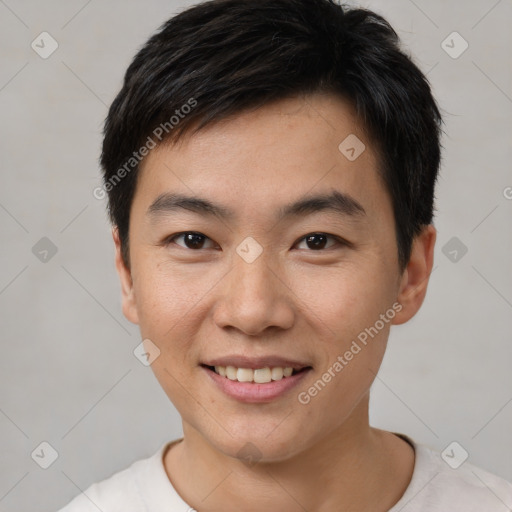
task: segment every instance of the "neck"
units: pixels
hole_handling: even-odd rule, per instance
[[[393,434],[370,427],[368,421],[368,398],[356,407],[348,419],[338,428],[289,459],[269,462],[259,461],[253,464],[228,456],[216,449],[191,425],[183,423],[184,439],[165,454],[164,463],[168,475],[176,490],[186,502],[200,512],[224,510],[286,510],[291,512],[309,510],[328,512],[341,510],[376,511],[387,511],[400,499],[410,481],[414,464],[414,452],[408,444]]]

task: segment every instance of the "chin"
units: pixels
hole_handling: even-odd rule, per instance
[[[270,428],[247,428],[230,436],[227,432],[223,431],[212,437],[205,436],[210,444],[217,450],[225,455],[239,460],[249,466],[259,463],[271,463],[285,461],[297,455],[306,448],[304,429],[297,425],[288,425],[286,429],[281,425]]]

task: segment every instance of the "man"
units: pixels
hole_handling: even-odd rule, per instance
[[[400,49],[397,35],[383,18],[369,11],[344,7],[330,0],[220,0],[196,5],[168,21],[136,55],[107,117],[101,162],[111,218],[125,317],[139,325],[147,356],[157,379],[182,417],[184,438],[164,445],[153,457],[141,461],[90,488],[62,510],[68,512],[81,510],[268,511],[506,511],[512,506],[512,485],[466,463],[455,472],[433,451],[405,436],[370,427],[368,417],[369,391],[384,355],[391,326],[407,322],[422,307],[432,266],[436,232],[432,224],[434,191],[440,160],[440,114],[425,76]]]

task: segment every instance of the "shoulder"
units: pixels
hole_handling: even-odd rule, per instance
[[[104,512],[115,512],[146,511],[144,480],[152,479],[155,474],[161,477],[160,462],[162,454],[168,443],[166,443],[152,456],[135,461],[128,467],[99,482],[93,484],[57,512],[96,512],[100,510]]]
[[[410,438],[406,438],[414,447],[416,454],[415,466],[411,481],[404,495],[398,503],[393,507],[392,512],[400,510],[404,512],[445,512],[449,510],[453,512],[509,512],[512,508],[512,484],[504,479],[475,466],[464,459],[465,452],[457,453],[459,445],[455,445],[453,450],[445,450],[444,457],[437,451],[427,446],[414,442]]]

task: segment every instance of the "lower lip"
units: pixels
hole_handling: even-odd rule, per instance
[[[250,382],[241,382],[228,379],[205,367],[201,367],[220,389],[227,395],[242,402],[251,403],[260,403],[269,402],[283,395],[299,384],[305,377],[310,372],[311,368],[307,369],[288,377],[283,377],[282,379],[262,384]]]

